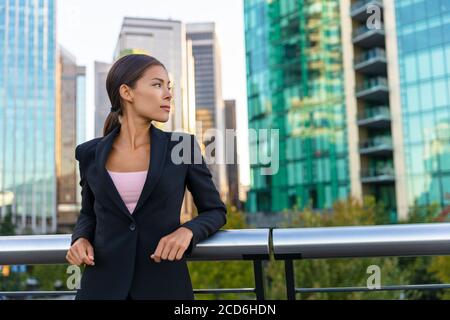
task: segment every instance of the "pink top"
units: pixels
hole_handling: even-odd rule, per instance
[[[109,173],[119,193],[127,207],[130,213],[133,213],[143,188],[146,178],[148,171],[122,172],[114,172],[107,170]]]

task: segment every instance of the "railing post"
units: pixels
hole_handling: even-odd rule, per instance
[[[256,259],[253,262],[254,269],[255,287],[256,299],[259,300],[265,300],[265,293],[264,280],[263,271],[262,260]]]
[[[295,285],[293,262],[293,260],[291,259],[287,259],[284,261],[285,265],[285,273],[286,283],[287,299],[290,300],[296,300]]]

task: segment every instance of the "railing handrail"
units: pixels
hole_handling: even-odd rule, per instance
[[[193,293],[238,293],[248,292],[255,293],[258,300],[265,299],[262,260],[269,258],[269,247],[273,251],[275,259],[284,260],[287,296],[289,300],[294,299],[297,292],[338,292],[369,291],[365,287],[313,288],[296,288],[293,263],[294,259],[352,258],[403,256],[427,256],[450,255],[450,223],[424,223],[422,224],[410,224],[332,227],[297,228],[253,229],[227,230],[220,231],[198,244],[191,254],[202,260],[245,259],[245,254],[251,254],[247,258],[254,261],[255,288],[207,289],[196,289]],[[19,262],[22,264],[57,263],[66,263],[61,255],[70,246],[70,235],[46,235],[44,236],[20,236],[0,237],[0,264],[13,264],[10,262]],[[25,298],[44,296],[53,297],[63,295],[74,295],[76,291],[23,291],[11,292],[0,292],[3,296]],[[431,284],[423,285],[385,286],[377,290],[428,290],[450,288],[450,284]],[[34,240],[31,247],[29,240]],[[236,249],[240,254],[235,254]]]
[[[365,25],[358,26],[358,27],[353,30],[353,37],[355,38],[365,34],[365,33],[375,31],[384,32],[384,24],[382,23],[380,23],[380,28],[370,28]]]
[[[304,228],[274,229],[272,238],[275,257],[287,259],[290,255],[298,258],[300,254],[302,259],[330,258],[352,258],[373,257],[450,255],[450,223],[425,223],[421,224],[409,224],[362,226],[330,227]]]
[[[217,261],[224,260],[239,260],[268,259],[269,251],[269,239],[270,229],[264,228],[257,229],[220,230],[206,239],[197,244],[191,254],[185,258],[193,261],[211,260]],[[62,264],[67,263],[65,258],[71,242],[71,234],[65,234],[63,235],[36,235],[4,236],[0,237],[0,265],[39,264]]]
[[[375,87],[379,86],[383,86],[388,87],[388,81],[386,77],[378,76],[379,77],[374,77],[365,79],[364,81],[357,86],[356,91],[359,92],[372,89]]]
[[[343,257],[387,256],[436,255],[450,255],[450,223],[426,223],[421,224],[405,224],[362,226],[299,228],[273,228],[272,233],[272,238],[269,238],[270,228],[252,229],[221,230],[198,244],[188,259],[195,260],[238,260],[259,258],[264,259],[269,259],[271,243],[275,254],[300,254],[302,258]],[[7,236],[0,237],[0,265],[29,264],[57,264],[66,263],[65,256],[70,244],[70,235],[35,235],[31,236]]]
[[[361,177],[364,178],[368,178],[380,176],[395,176],[395,171],[393,166],[391,165],[387,165],[379,167],[365,169],[361,170]]]
[[[356,56],[355,61],[356,65],[357,64],[368,61],[368,60],[376,58],[382,58],[386,59],[386,53],[384,49],[376,47],[376,48],[371,49],[360,54]]]
[[[360,142],[360,148],[362,149],[375,147],[382,146],[387,146],[392,147],[392,138],[389,136],[375,136],[377,137],[367,138],[367,139]]]
[[[386,116],[390,117],[390,109],[388,106],[384,106],[380,105],[380,106],[371,107],[364,110],[359,114],[358,115],[358,120],[362,120],[379,116]]]

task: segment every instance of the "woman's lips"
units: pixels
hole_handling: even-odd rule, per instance
[[[171,107],[169,106],[161,106],[161,108],[168,112],[170,112]]]

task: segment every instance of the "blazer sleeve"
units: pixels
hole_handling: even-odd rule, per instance
[[[199,158],[196,163],[195,155],[191,157],[191,162],[188,166],[186,180],[186,184],[193,197],[198,212],[197,216],[181,225],[181,227],[185,227],[189,229],[193,232],[193,237],[189,246],[185,253],[189,255],[197,243],[205,239],[220,229],[227,222],[226,215],[226,207],[222,201],[218,192],[212,180],[212,176],[201,154],[201,150],[195,136],[191,134],[191,154],[197,154]]]
[[[82,237],[88,239],[92,244],[96,225],[96,218],[93,207],[94,203],[94,197],[93,193],[88,184],[86,178],[84,174],[84,170],[82,160],[82,154],[79,144],[75,151],[75,158],[79,161],[80,179],[79,185],[82,187],[81,192],[82,199],[81,202],[81,208],[79,216],[72,234],[71,245],[79,238]]]

